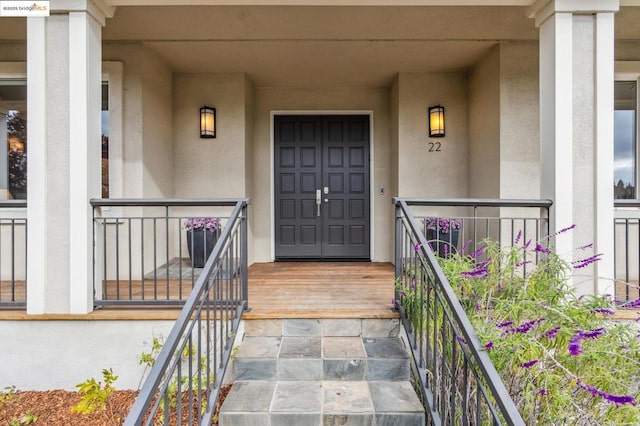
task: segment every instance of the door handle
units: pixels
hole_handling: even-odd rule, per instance
[[[321,213],[321,206],[322,200],[321,191],[322,190],[318,189],[316,191],[316,198],[317,212],[317,216],[320,217]]]

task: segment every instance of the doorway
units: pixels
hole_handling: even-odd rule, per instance
[[[274,121],[275,260],[303,259],[308,260],[370,260],[370,140],[369,115],[277,115]]]

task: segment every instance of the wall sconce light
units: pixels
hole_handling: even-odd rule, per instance
[[[216,109],[208,106],[204,106],[200,108],[200,138],[216,138]]]
[[[444,107],[440,105],[436,105],[428,108],[429,122],[429,137],[445,137],[445,126]]]

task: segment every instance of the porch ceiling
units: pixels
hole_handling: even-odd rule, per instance
[[[420,7],[408,6],[393,7],[389,6],[193,6],[127,7],[120,6],[112,19],[108,20],[102,36],[106,42],[138,41],[150,46],[174,71],[187,73],[206,72],[216,73],[246,72],[257,86],[316,87],[387,87],[398,72],[445,72],[469,69],[499,41],[538,40],[538,31],[527,15],[527,7],[512,6],[508,7],[486,6],[467,7],[443,6]],[[624,38],[640,37],[640,27],[634,24],[640,20],[640,8],[624,8],[618,15],[618,20],[625,23]]]

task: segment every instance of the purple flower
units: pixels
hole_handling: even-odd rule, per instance
[[[616,312],[612,310],[605,308],[595,308],[590,310],[591,313],[596,313],[606,315],[612,315]]]
[[[514,244],[518,244],[522,236],[522,230],[519,230],[519,231],[514,241]]]
[[[416,243],[415,245],[414,243],[413,249],[414,247],[414,252],[416,252],[420,251],[421,246],[422,247],[421,243]]]
[[[573,224],[568,227],[564,228],[560,230],[554,234],[553,234],[554,236],[557,235],[564,233],[575,228],[576,228],[576,224]]]
[[[539,362],[537,361],[539,360],[535,359],[530,361],[529,361],[521,364],[521,367],[525,368],[529,368]]]
[[[464,278],[470,278],[479,277],[483,278],[487,276],[488,270],[485,268],[479,268],[469,271],[465,271],[461,272],[461,276]]]
[[[514,265],[517,267],[519,267],[532,263],[531,261],[521,261],[523,262],[518,262]]]
[[[530,245],[532,241],[531,239],[529,240],[523,245],[522,249],[524,250],[528,249],[528,248]]]
[[[461,229],[461,223],[459,220],[455,219],[428,217],[426,220],[427,224],[426,228],[429,230],[438,231],[444,233],[449,233],[451,229]]]
[[[639,299],[625,303],[620,307],[624,308],[633,308],[640,307],[640,299]]]
[[[577,248],[579,249],[577,250],[584,250],[590,248],[594,247],[593,246],[593,243],[585,245]]]
[[[485,243],[481,243],[476,249],[476,250],[471,253],[470,256],[475,259],[479,258],[484,252],[488,245]]]
[[[465,344],[466,346],[467,342],[464,338],[460,336],[456,336],[456,340],[460,343],[463,344]]]
[[[466,250],[470,245],[472,241],[472,240],[468,239],[470,240],[465,241],[460,250],[462,252],[466,251]]]
[[[506,321],[496,325],[496,327],[500,328],[504,328],[509,326],[513,324],[513,321]]]
[[[589,338],[590,339],[594,339],[600,337],[603,333],[604,335],[605,329],[603,328],[599,328],[594,330],[586,331],[580,331],[578,334],[580,335],[581,339],[585,339]]]
[[[578,385],[583,389],[591,393],[594,397],[599,396],[603,398],[609,402],[613,403],[617,406],[628,404],[635,406],[636,402],[634,397],[629,395],[616,395],[605,392],[598,389],[592,386],[586,384],[580,380],[578,380]]]
[[[547,254],[552,252],[551,251],[551,250],[537,243],[535,247],[534,252],[538,252]]]
[[[524,334],[528,333],[531,329],[531,328],[537,324],[546,320],[545,318],[541,318],[534,320],[523,323],[517,327],[515,328],[511,328],[504,331],[505,334],[517,333]]]
[[[482,305],[478,302],[475,303],[475,308],[476,312],[480,312],[482,308]]]
[[[489,341],[488,343],[484,345],[485,350],[489,350],[493,348],[494,347],[494,343],[493,341]]]
[[[222,226],[220,220],[221,219],[209,217],[195,217],[193,218],[188,218],[184,221],[183,228],[187,230],[200,231],[206,230],[212,232],[215,230],[221,229]]]
[[[569,343],[568,348],[569,353],[573,356],[577,356],[581,354],[582,353],[582,349],[580,341],[576,333],[571,339]]]
[[[545,389],[542,389],[539,391],[539,395],[543,397],[547,396],[548,393],[547,392]]]
[[[555,326],[543,334],[543,337],[550,339],[554,338],[556,337],[558,332],[561,328],[560,326]]]
[[[575,261],[572,262],[573,267],[576,269],[584,268],[585,267],[600,260],[600,256],[602,256],[602,254],[601,253],[586,258]]]

